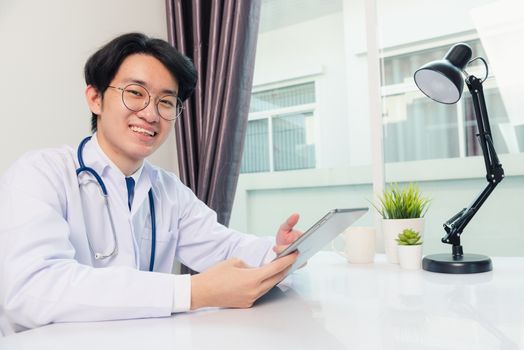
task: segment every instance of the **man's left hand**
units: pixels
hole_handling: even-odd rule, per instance
[[[273,251],[278,254],[297,239],[303,233],[300,231],[295,229],[294,227],[297,223],[300,217],[298,213],[294,213],[280,226],[276,236],[276,244],[273,248]]]

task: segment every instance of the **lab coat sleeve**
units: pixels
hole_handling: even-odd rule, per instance
[[[192,191],[181,183],[177,187],[179,205],[178,222],[178,234],[177,257],[183,264],[199,272],[203,271],[221,261],[231,258],[239,258],[251,266],[260,266],[265,263],[266,257],[270,256],[274,242],[274,237],[263,237],[242,233],[226,227],[218,223],[216,213],[196,197]]]
[[[68,238],[70,231],[65,215],[63,182],[68,182],[67,171],[58,169],[65,164],[49,164],[37,156],[17,162],[0,181],[0,305],[11,324],[16,325],[18,329],[32,328],[54,322],[91,321],[167,316],[171,314],[176,276],[167,274],[141,271],[125,266],[98,268],[80,264],[75,258],[75,250]]]

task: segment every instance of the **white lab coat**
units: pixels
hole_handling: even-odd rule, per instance
[[[111,162],[100,149],[95,136],[84,147],[84,162],[101,175],[107,187],[118,243],[118,256],[109,259],[95,260],[88,244],[87,234],[95,251],[110,252],[114,243],[102,196],[91,175],[84,173],[77,177],[75,171],[79,166],[75,150],[68,146],[28,153],[16,162],[0,180],[0,305],[9,322],[17,329],[31,328],[54,322],[88,321],[167,316],[171,314],[177,288],[187,294],[190,287],[188,277],[170,275],[174,258],[198,271],[202,271],[222,260],[237,256],[251,266],[260,266],[271,250],[272,244],[270,240],[236,232],[217,223],[216,214],[203,203],[173,174],[153,166],[146,162],[136,186],[132,208],[129,213],[124,175]],[[151,226],[148,191],[153,188],[156,215],[157,237],[154,272],[148,272],[151,246]]]

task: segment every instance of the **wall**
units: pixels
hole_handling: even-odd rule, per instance
[[[263,174],[244,174],[240,178],[231,221],[231,226],[239,230],[260,235],[274,235],[279,225],[293,212],[301,213],[301,219],[297,228],[305,230],[332,208],[346,208],[369,207],[373,197],[372,187],[370,182],[371,166],[331,169],[314,169]],[[424,253],[446,252],[450,249],[439,241],[444,234],[442,224],[462,209],[470,204],[486,185],[486,180],[482,176],[484,164],[481,157],[471,157],[464,159],[452,159],[445,168],[440,167],[441,161],[437,160],[388,164],[386,170],[392,182],[404,183],[412,181],[417,181],[424,194],[431,198],[431,205],[426,218]],[[465,252],[502,256],[524,256],[524,219],[523,212],[524,184],[524,164],[518,155],[502,155],[501,160],[507,175],[503,182],[498,186],[464,231],[462,238]],[[356,225],[373,225],[372,217],[368,214],[359,221]]]
[[[1,114],[3,133],[0,145],[0,175],[17,158],[27,150],[68,144],[76,148],[80,140],[90,133],[90,113],[84,98],[85,84],[83,78],[83,67],[86,60],[94,51],[116,35],[133,31],[140,31],[152,36],[167,38],[164,0],[115,0],[107,1],[101,0],[79,1],[57,0],[36,1],[24,0],[0,0],[0,76],[2,80],[0,87]],[[151,162],[175,171],[173,133],[165,145],[152,157]]]

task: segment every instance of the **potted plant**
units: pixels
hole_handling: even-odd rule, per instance
[[[413,270],[421,268],[422,252],[422,241],[421,237],[419,233],[411,229],[405,229],[398,236],[396,240],[398,244],[398,256],[399,262],[401,267],[405,269],[409,269]]]
[[[392,263],[398,263],[398,256],[396,239],[400,233],[407,229],[411,229],[420,233],[421,237],[423,236],[424,224],[425,223],[424,216],[428,209],[430,200],[423,196],[418,186],[410,182],[407,186],[401,187],[397,184],[393,184],[386,188],[383,194],[378,197],[379,201],[379,206],[373,205],[382,216],[382,231],[384,238],[384,247],[388,261]]]

